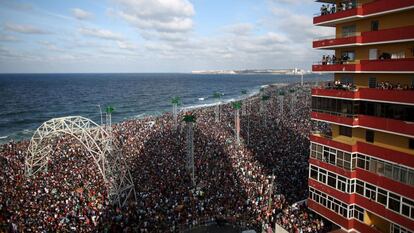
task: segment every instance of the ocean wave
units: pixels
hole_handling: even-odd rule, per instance
[[[2,139],[6,139],[10,136],[0,136],[0,140]]]

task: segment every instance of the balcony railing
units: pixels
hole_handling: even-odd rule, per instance
[[[366,4],[360,5],[355,8],[328,14],[321,15],[314,17],[313,22],[314,24],[323,25],[332,25],[352,19],[357,19],[366,16],[383,12],[394,11],[401,9],[403,9],[414,6],[414,0],[378,0]]]
[[[414,90],[401,90],[395,89],[391,90],[387,90],[376,88],[359,88],[355,90],[349,90],[329,88],[316,88],[312,90],[312,96],[322,96],[344,98],[348,99],[361,100],[371,100],[389,102],[410,104],[414,104]]]
[[[414,72],[414,58],[403,58],[401,59],[396,59],[374,60],[365,60],[355,61],[354,65],[353,63],[341,64],[326,64],[324,65],[320,63],[312,66],[312,71],[315,72],[375,72],[397,72],[410,73]]]
[[[324,145],[330,147],[335,148],[351,153],[359,152],[370,156],[376,158],[384,160],[393,162],[396,164],[404,164],[410,167],[414,167],[414,157],[410,154],[387,148],[376,145],[369,143],[358,141],[352,145],[345,143],[337,141],[328,136],[328,137],[322,134],[310,134],[310,141]]]
[[[319,38],[313,42],[313,48],[331,48],[339,46],[354,45],[356,44],[361,45],[369,43],[406,40],[414,40],[414,26],[408,26],[404,27],[388,29],[376,31],[371,31],[359,33],[356,33],[352,35],[346,35],[348,36],[333,38],[335,37],[327,38]]]
[[[335,113],[316,111],[311,111],[311,118],[317,120],[328,122],[336,124],[345,125],[352,127],[358,127],[371,129],[385,131],[389,133],[394,133],[410,137],[414,137],[414,122],[405,121],[386,118],[364,115],[355,115]]]

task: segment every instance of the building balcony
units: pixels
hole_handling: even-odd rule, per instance
[[[375,15],[391,13],[405,10],[414,8],[414,0],[395,0],[391,1],[387,0],[379,0],[361,5],[358,5],[350,9],[343,11],[337,11],[334,13],[327,14],[323,14],[319,13],[313,20],[313,24],[320,26],[334,26],[337,24],[370,17]]]
[[[334,64],[322,64],[322,62],[318,62],[318,64],[312,66],[312,71],[322,73],[414,73],[414,58],[403,58],[401,59],[393,59],[371,60],[364,60],[349,62],[344,62],[338,61]]]
[[[376,88],[359,88],[355,90],[347,90],[331,88],[313,88],[312,91],[312,96],[319,97],[335,97],[343,99],[358,100],[369,100],[400,104],[414,104],[414,90],[387,90]]]
[[[393,211],[381,204],[366,197],[356,193],[351,194],[342,192],[325,184],[319,182],[311,179],[309,179],[309,186],[323,193],[341,201],[348,205],[355,204],[361,207],[366,211],[382,217],[398,224],[404,227],[408,227],[408,229],[411,229],[412,222],[413,221],[399,213]],[[344,216],[340,215],[342,217],[345,219]]]
[[[358,127],[362,128],[369,129],[386,132],[386,133],[395,134],[408,137],[414,137],[414,122],[408,122],[404,121],[372,116],[364,115],[358,115],[344,114],[332,112],[320,112],[313,111],[311,114],[311,119],[313,120],[322,121],[334,124],[343,125],[356,128]]]
[[[392,149],[383,147],[370,143],[363,142],[359,141],[355,141],[355,143],[350,144],[335,140],[330,137],[327,137],[323,135],[317,134],[310,134],[310,141],[316,143],[326,146],[334,148],[351,153],[360,153],[364,154],[380,159],[392,162],[398,164],[403,164],[409,167],[414,167],[414,155],[406,153]]]
[[[410,41],[414,40],[414,26],[409,26],[397,28],[387,29],[376,31],[370,31],[366,32],[358,33],[344,37],[338,38],[333,37],[331,38],[326,38],[314,41],[313,44],[313,48],[326,49],[331,49],[340,47],[368,45],[380,43],[384,43],[403,42]]]

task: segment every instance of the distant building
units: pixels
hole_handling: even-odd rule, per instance
[[[308,205],[312,210],[328,219],[347,232],[384,232],[399,233],[414,232],[414,51],[414,0],[356,0],[348,1],[321,0],[321,14],[313,18],[314,25],[336,27],[335,38],[315,40],[312,47],[326,50],[326,57],[318,64],[312,67],[314,72],[327,73],[334,73],[335,83],[327,87],[312,89],[312,120],[330,123],[331,135],[325,135],[315,132],[311,136],[311,143],[309,164],[309,192]]]

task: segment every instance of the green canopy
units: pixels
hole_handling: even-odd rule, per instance
[[[264,95],[266,96],[262,96],[261,100],[264,101],[265,101],[269,100],[270,96]]]
[[[187,122],[187,123],[191,122],[195,122],[196,120],[196,119],[195,115],[191,114],[187,114],[183,117],[183,121]]]
[[[243,104],[239,101],[235,102],[233,102],[233,108],[236,109],[240,109],[242,105]]]
[[[106,109],[106,113],[110,114],[111,113],[115,110],[114,109],[112,106],[108,106]]]
[[[220,92],[215,92],[214,91],[213,96],[215,99],[220,99],[222,95]]]
[[[171,101],[172,104],[178,104],[176,105],[180,104],[180,99],[181,101],[180,97],[176,96],[177,97],[173,97]]]

